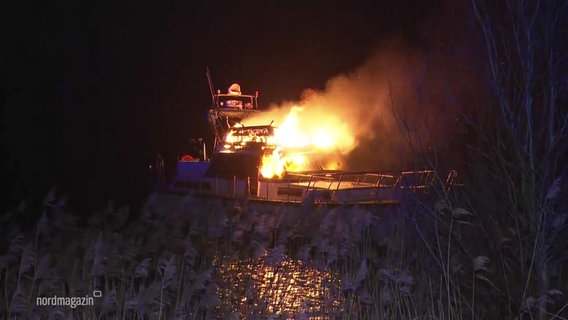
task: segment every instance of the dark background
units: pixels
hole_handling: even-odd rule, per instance
[[[260,91],[261,106],[299,98],[303,90],[309,88],[322,89],[329,78],[349,71],[361,64],[378,45],[395,36],[411,47],[424,45],[425,21],[431,21],[441,10],[438,1],[410,1],[336,2],[334,1],[300,3],[260,1],[256,3],[211,1],[183,1],[153,2],[145,1],[89,3],[77,1],[22,1],[8,5],[3,17],[6,22],[1,77],[3,168],[3,208],[12,208],[25,199],[30,204],[39,204],[50,189],[55,187],[59,194],[69,194],[69,205],[80,213],[103,207],[108,200],[136,206],[142,202],[150,187],[148,164],[152,163],[154,151],[160,151],[170,162],[190,137],[211,137],[204,116],[211,102],[204,70],[210,68],[215,88],[224,90],[233,82],[239,82],[244,92]]]

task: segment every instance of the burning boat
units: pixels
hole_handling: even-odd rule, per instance
[[[265,111],[258,107],[258,91],[253,95],[242,94],[239,84],[232,84],[227,93],[215,92],[208,74],[213,104],[206,114],[214,136],[213,154],[208,158],[203,140],[194,140],[199,146],[193,150],[202,150],[197,154],[181,156],[177,163],[177,169],[174,177],[169,186],[169,192],[210,197],[222,197],[267,202],[345,204],[390,204],[398,202],[401,189],[425,189],[434,182],[435,174],[430,170],[404,172],[397,174],[389,174],[377,172],[355,172],[345,171],[336,151],[336,142],[339,138],[334,136],[337,128],[332,128],[326,132],[320,128],[310,128],[305,132],[295,127],[302,110],[300,107],[292,108],[283,121],[276,123],[272,120],[267,123],[258,123]],[[347,136],[347,144],[355,142]],[[453,171],[449,179],[456,175]]]

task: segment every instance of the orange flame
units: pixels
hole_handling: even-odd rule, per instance
[[[354,148],[356,141],[351,129],[339,119],[329,112],[311,112],[300,114],[305,111],[303,107],[294,106],[287,115],[279,126],[275,129],[273,142],[275,147],[271,152],[267,152],[263,157],[260,172],[263,177],[267,178],[282,177],[286,171],[303,171],[313,169],[313,164],[310,159],[314,160],[315,155],[325,155],[329,157],[335,157],[348,152]],[[318,168],[323,168],[320,162]]]

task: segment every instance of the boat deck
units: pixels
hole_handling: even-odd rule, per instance
[[[410,171],[395,175],[372,172],[332,172],[298,173],[290,174],[281,179],[260,179],[253,183],[249,177],[244,178],[234,177],[229,178],[217,177],[195,177],[187,181],[180,181],[176,189],[181,192],[189,192],[197,195],[247,199],[254,201],[286,203],[290,204],[308,202],[335,204],[394,204],[400,202],[403,190],[427,190],[434,185],[436,174],[431,170],[423,170],[421,171]]]

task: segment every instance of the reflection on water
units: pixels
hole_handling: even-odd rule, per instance
[[[304,315],[310,319],[328,319],[340,311],[341,302],[340,287],[338,277],[333,275],[327,270],[322,270],[305,265],[300,261],[285,257],[279,264],[271,265],[263,258],[223,262],[218,267],[220,278],[219,295],[222,302],[221,313],[230,314],[241,318],[259,315],[275,314],[285,316]]]

